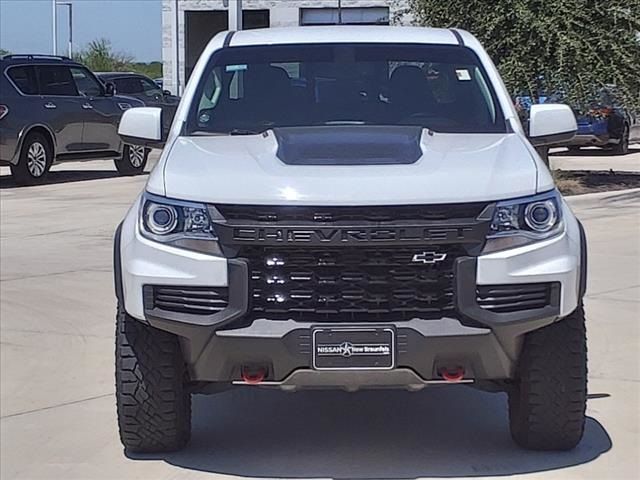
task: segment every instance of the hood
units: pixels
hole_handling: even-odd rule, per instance
[[[424,130],[417,135],[418,155],[410,162],[386,163],[328,164],[285,162],[278,155],[282,155],[282,137],[270,131],[257,135],[178,137],[151,176],[147,189],[174,198],[210,203],[292,205],[390,205],[487,201],[530,195],[536,193],[537,171],[536,162],[522,138],[516,134],[440,134]],[[324,141],[330,145],[333,139],[328,135]]]

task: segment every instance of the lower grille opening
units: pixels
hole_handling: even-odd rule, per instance
[[[144,302],[146,310],[158,309],[171,312],[198,315],[212,315],[225,309],[228,305],[228,289],[223,287],[200,287],[184,286],[146,285],[143,289]]]
[[[453,263],[463,251],[447,250],[446,255],[431,255],[445,253],[433,248],[365,248],[361,247],[317,248],[309,249],[297,248],[244,247],[239,256],[248,259],[250,276],[251,316],[255,318],[286,319],[309,322],[368,322],[400,321],[415,318],[439,318],[454,310]],[[431,263],[413,260],[416,255],[431,262],[435,256],[440,259]]]
[[[495,313],[508,313],[529,310],[544,308],[551,304],[551,294],[554,283],[533,283],[531,284],[512,284],[500,285],[478,286],[476,290],[477,294],[477,302],[480,307]]]

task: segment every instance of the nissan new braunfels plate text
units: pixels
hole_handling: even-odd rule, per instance
[[[295,390],[309,388],[399,388],[416,391],[433,384],[467,384],[482,389],[508,392],[511,435],[520,446],[536,449],[571,449],[583,435],[586,397],[586,341],[582,302],[586,279],[586,247],[583,229],[555,188],[552,177],[532,147],[569,139],[576,133],[575,117],[567,105],[533,105],[527,136],[494,65],[476,39],[468,32],[442,29],[341,26],[223,32],[212,39],[195,68],[169,132],[163,132],[160,108],[134,108],[125,112],[118,130],[126,143],[165,148],[144,189],[115,235],[115,282],[118,301],[116,367],[118,417],[122,442],[129,452],[167,451],[182,448],[190,437],[191,395],[247,386]]]

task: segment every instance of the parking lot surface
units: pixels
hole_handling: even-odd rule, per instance
[[[577,153],[569,152],[564,148],[552,149],[550,159],[552,168],[566,170],[583,170],[629,172],[640,172],[640,144],[631,144],[629,154],[618,156],[613,155],[608,151],[594,147],[584,148]]]
[[[7,176],[0,176],[1,235],[0,318],[1,363],[0,416],[0,476],[4,479],[172,479],[250,477],[357,478],[485,477],[530,474],[527,478],[562,479],[638,478],[640,474],[640,344],[640,190],[572,197],[569,202],[586,227],[590,249],[588,294],[586,300],[589,342],[589,397],[585,438],[576,450],[564,453],[529,452],[517,448],[509,438],[505,396],[461,387],[430,388],[418,393],[394,392],[307,392],[292,394],[251,389],[194,399],[192,443],[182,452],[163,456],[125,457],[117,437],[113,373],[115,300],[111,272],[112,236],[116,226],[143,185],[146,177],[117,178],[110,162],[88,162],[55,168],[49,185],[15,189]]]

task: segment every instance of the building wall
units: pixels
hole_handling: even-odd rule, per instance
[[[180,93],[184,90],[185,74],[185,11],[196,10],[227,10],[229,0],[163,0],[162,11],[162,55],[164,68],[163,72],[165,88],[170,90],[174,93]],[[337,0],[243,0],[243,9],[270,9],[270,27],[298,26],[300,18],[300,8],[337,8]],[[389,17],[392,24],[409,24],[413,23],[413,17],[408,12],[409,0],[342,0],[342,8],[389,7]],[[176,70],[176,40],[179,54],[179,64]],[[177,15],[175,8],[177,3],[178,8]],[[175,87],[179,82],[179,88]]]

